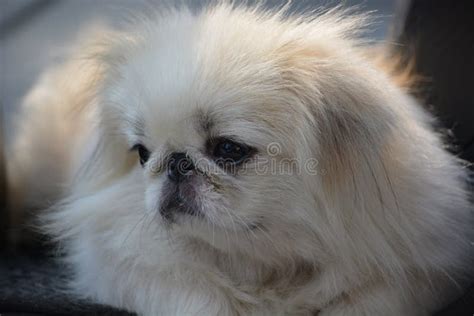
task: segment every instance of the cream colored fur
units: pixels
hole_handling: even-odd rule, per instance
[[[44,217],[44,228],[63,248],[74,272],[71,288],[79,295],[145,315],[428,315],[460,292],[473,249],[469,239],[472,213],[465,187],[466,171],[455,157],[447,152],[431,125],[433,118],[367,57],[365,45],[358,39],[358,31],[367,24],[367,19],[337,9],[301,17],[285,17],[285,11],[274,12],[219,3],[194,14],[182,7],[147,19],[125,32],[105,33],[65,65],[49,71],[27,99],[15,160],[9,169],[18,189],[29,200],[42,201],[44,196],[64,196]],[[197,189],[203,218],[183,217],[178,223],[166,225],[158,212],[162,189],[167,180],[162,160],[173,151],[184,151],[197,163],[203,174]],[[236,175],[220,171],[205,152],[206,139],[216,136],[231,136],[258,149],[257,156],[245,163],[246,172]],[[288,172],[256,172],[257,158],[277,164],[295,160]],[[138,142],[147,146],[153,154],[142,169],[131,147]],[[299,168],[309,161],[316,162],[316,173]],[[277,146],[277,152],[269,152],[269,145]]]

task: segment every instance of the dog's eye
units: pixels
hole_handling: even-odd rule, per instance
[[[246,158],[247,158],[250,152],[250,147],[246,145],[237,143],[231,140],[227,139],[222,139],[217,142],[215,146],[213,151],[213,155],[219,162],[224,163],[232,163],[236,164],[242,162]]]
[[[148,160],[150,156],[150,152],[144,145],[140,144],[135,144],[132,148],[131,150],[133,151],[137,151],[137,152],[139,156],[140,164],[143,166]]]

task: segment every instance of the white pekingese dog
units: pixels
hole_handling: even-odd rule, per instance
[[[431,126],[434,119],[367,54],[368,48],[358,37],[358,31],[367,24],[366,18],[337,9],[299,17],[289,16],[284,9],[277,12],[222,3],[209,6],[196,13],[181,7],[148,18],[126,31],[101,31],[69,62],[48,72],[27,98],[9,174],[17,200],[53,202],[61,194],[62,198],[43,216],[45,231],[61,244],[74,273],[71,288],[81,296],[146,315],[427,315],[460,293],[473,250],[470,241],[471,207],[466,189],[467,170],[445,148]]]

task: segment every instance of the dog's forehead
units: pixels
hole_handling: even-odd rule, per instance
[[[197,20],[189,21],[188,27],[174,27],[172,32],[160,32],[153,36],[149,35],[145,45],[135,52],[121,70],[121,83],[117,90],[119,98],[116,102],[124,106],[123,118],[133,121],[132,127],[141,126],[141,130],[152,136],[172,135],[172,138],[202,141],[202,134],[218,131],[219,136],[226,135],[237,136],[244,133],[258,135],[263,131],[272,131],[278,121],[279,129],[283,129],[291,120],[293,101],[286,98],[285,85],[278,59],[274,56],[275,50],[271,49],[272,43],[263,44],[262,41],[252,41],[252,45],[244,38],[236,38],[232,41],[222,32],[200,26]]]
[[[157,49],[156,54],[149,54],[136,57],[134,61],[126,67],[123,77],[123,85],[131,94],[124,93],[123,97],[120,103],[125,104],[127,113],[124,113],[127,118],[133,117],[145,125],[146,130],[153,135],[161,135],[172,130],[176,138],[182,137],[189,137],[194,132],[200,134],[218,129],[222,132],[237,133],[236,129],[248,128],[251,123],[258,123],[258,116],[265,114],[268,118],[269,112],[265,109],[270,106],[274,109],[277,105],[264,97],[268,88],[264,87],[252,78],[253,74],[248,76],[246,81],[242,78],[246,75],[239,73],[224,73],[217,69],[209,69],[213,64],[208,61],[199,60],[190,54],[178,53],[174,56],[165,54],[161,59],[161,49]],[[275,110],[269,113],[276,114]],[[263,73],[258,80],[262,79]]]

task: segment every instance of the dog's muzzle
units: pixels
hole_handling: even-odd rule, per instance
[[[170,222],[174,222],[176,215],[181,214],[194,215],[198,215],[196,203],[196,194],[192,183],[189,183],[192,177],[195,173],[195,167],[190,158],[184,152],[176,152],[171,154],[167,163],[167,177],[169,180],[163,188],[162,195],[162,201],[160,207],[160,213],[162,217]]]

